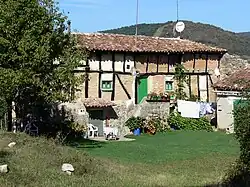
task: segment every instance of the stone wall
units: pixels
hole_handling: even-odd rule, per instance
[[[132,103],[129,105],[128,104],[124,102],[123,104],[113,107],[118,117],[119,118],[115,120],[111,120],[110,123],[112,127],[118,127],[121,136],[123,136],[129,133],[129,129],[125,126],[125,122],[132,116],[145,118],[155,116],[165,119],[169,116],[170,107],[170,103],[168,102],[147,102],[145,99],[143,102],[139,104],[134,106]]]

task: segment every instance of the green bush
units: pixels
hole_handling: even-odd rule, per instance
[[[1,120],[4,116],[4,115],[7,111],[7,104],[5,100],[5,98],[4,100],[1,96],[0,99],[0,118]]]
[[[145,126],[146,124],[146,128],[147,127],[155,128],[157,132],[166,132],[170,130],[170,129],[167,123],[164,119],[158,118],[152,118],[148,120],[147,119]]]
[[[128,119],[125,123],[126,126],[132,131],[138,128],[143,128],[144,124],[144,119],[140,117],[132,117]]]
[[[240,187],[250,186],[250,111],[250,101],[244,101],[243,105],[239,105],[235,108],[233,113],[234,117],[234,127],[236,139],[239,141],[240,145],[240,156],[234,167],[230,169],[225,179],[225,182],[227,186],[242,186]]]
[[[199,119],[191,118],[186,118],[181,116],[180,114],[176,113],[171,113],[168,119],[168,123],[170,127],[175,129],[178,130],[194,130],[192,131],[204,130],[209,132],[213,131],[212,127],[209,121],[204,117],[198,118]]]

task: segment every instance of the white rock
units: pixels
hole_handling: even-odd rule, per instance
[[[8,171],[8,165],[6,164],[4,165],[0,165],[0,173],[7,173]]]
[[[16,145],[16,142],[12,142],[8,144],[8,147],[12,148],[13,147]]]
[[[67,172],[68,171],[73,172],[74,170],[74,168],[71,164],[65,163],[62,165],[62,171]]]

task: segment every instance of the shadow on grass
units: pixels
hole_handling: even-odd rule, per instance
[[[66,145],[76,148],[80,149],[84,148],[82,149],[88,149],[101,148],[107,143],[105,142],[97,141],[88,139],[80,138],[73,138],[75,139],[71,139],[67,141]]]
[[[0,150],[0,162],[5,162],[6,160],[10,155],[10,153],[6,151]]]

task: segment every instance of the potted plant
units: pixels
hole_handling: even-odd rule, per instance
[[[132,117],[128,119],[125,123],[125,124],[130,130],[131,132],[132,130],[133,134],[139,136],[141,133],[141,128],[143,127],[144,123],[143,124],[143,119],[139,117]]]

